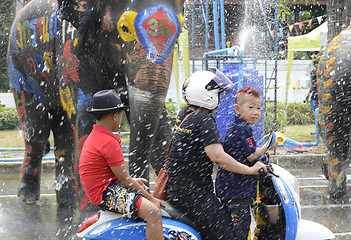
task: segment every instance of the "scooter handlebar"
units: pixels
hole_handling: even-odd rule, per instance
[[[264,168],[260,168],[258,171],[259,176],[260,175],[264,175],[265,173]]]
[[[264,168],[260,168],[258,171],[258,178],[260,178],[267,175],[272,175],[278,177],[280,177],[274,173],[274,169],[273,169],[272,165],[267,162],[268,163],[265,163],[267,170],[267,172],[264,171]]]

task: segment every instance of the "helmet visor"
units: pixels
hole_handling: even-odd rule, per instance
[[[211,69],[209,70],[216,74],[215,75],[213,79],[219,86],[219,87],[223,89],[226,94],[228,94],[232,92],[234,88],[234,84],[232,82],[224,73],[217,69]]]

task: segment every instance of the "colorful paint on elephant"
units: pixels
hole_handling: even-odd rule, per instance
[[[75,205],[78,198],[86,199],[78,186],[78,162],[81,149],[94,124],[94,118],[84,110],[90,105],[94,93],[103,89],[115,89],[119,92],[124,103],[130,106],[127,116],[131,126],[130,141],[131,156],[129,160],[131,173],[135,176],[148,178],[148,167],[150,162],[156,171],[161,168],[166,154],[171,129],[168,122],[164,104],[170,79],[173,47],[184,23],[181,11],[184,0],[146,1],[136,0],[132,1],[118,0],[111,1],[93,0],[80,1],[72,0],[50,0],[46,1],[32,0],[20,12],[14,22],[11,33],[8,60],[11,88],[13,92],[25,137],[26,151],[24,168],[18,195],[27,203],[35,203],[40,197],[40,171],[43,152],[51,131],[54,137],[56,166],[56,197],[60,205]]]
[[[139,37],[139,41],[149,55],[151,59],[155,59],[156,63],[163,63],[168,57],[170,53],[179,34],[181,26],[178,18],[172,10],[168,8],[161,5],[158,5],[147,8],[136,16],[135,23],[136,32]]]
[[[76,114],[76,111],[74,106],[73,103],[71,92],[68,86],[65,86],[65,87],[63,90],[60,86],[59,90],[61,101],[62,106],[63,108],[67,113],[69,118],[71,118],[72,114]]]
[[[78,74],[77,69],[79,65],[79,61],[75,55],[71,53],[71,42],[72,41],[68,40],[65,45],[64,51],[63,55],[59,57],[59,63],[62,68],[62,72],[63,82],[67,84],[70,80],[75,81],[73,82],[78,82],[79,78]]]
[[[20,48],[22,50],[28,47],[33,47],[34,49],[37,45],[37,38],[41,42],[48,42],[56,37],[57,37],[57,14],[54,10],[51,15],[46,17],[42,17],[28,20],[22,22],[20,17],[17,18],[17,21],[13,28],[12,32],[13,36],[12,40],[13,42],[12,46],[15,53],[18,53]]]
[[[319,106],[322,123],[322,136],[327,148],[328,161],[329,193],[333,196],[343,196],[346,192],[346,169],[350,163],[350,158],[351,154],[350,150],[351,110],[351,61],[350,57],[351,45],[351,26],[334,38],[329,44],[320,61],[317,80],[320,99]]]

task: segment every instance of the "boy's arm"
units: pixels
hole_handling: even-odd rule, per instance
[[[163,205],[163,203],[159,200],[155,198],[142,187],[135,179],[131,177],[127,168],[125,164],[122,164],[122,165],[110,167],[116,177],[118,178],[118,181],[122,183],[126,188],[136,191],[140,193],[146,198],[158,206]]]
[[[268,147],[266,142],[262,147],[257,147],[254,153],[250,155],[247,159],[249,162],[252,162],[259,158],[266,152]]]
[[[254,162],[253,161],[259,158],[266,152],[268,147],[268,143],[267,142],[261,147],[256,148],[256,151],[248,157],[247,156],[247,160],[250,162]],[[278,144],[278,142],[275,142],[271,148],[270,149],[270,150],[275,148]]]
[[[219,143],[215,143],[205,147],[204,149],[211,161],[228,171],[237,173],[242,174],[253,175],[257,175],[260,168],[264,168],[266,172],[266,167],[263,163],[259,162],[254,165],[255,166],[250,167],[237,161],[224,151],[223,146]]]

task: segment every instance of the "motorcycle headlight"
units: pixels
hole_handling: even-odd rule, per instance
[[[281,179],[279,178],[277,178],[276,181],[278,187],[283,199],[284,203],[285,204],[287,205],[288,204],[290,200],[284,185]]]
[[[294,192],[293,194],[295,198],[299,198],[294,200],[299,201],[300,198],[299,189],[297,178],[294,176],[289,172],[283,168],[277,165],[273,165],[274,169],[274,171],[278,176],[279,174],[279,178],[283,179],[284,183],[288,185],[289,189],[293,190]]]

